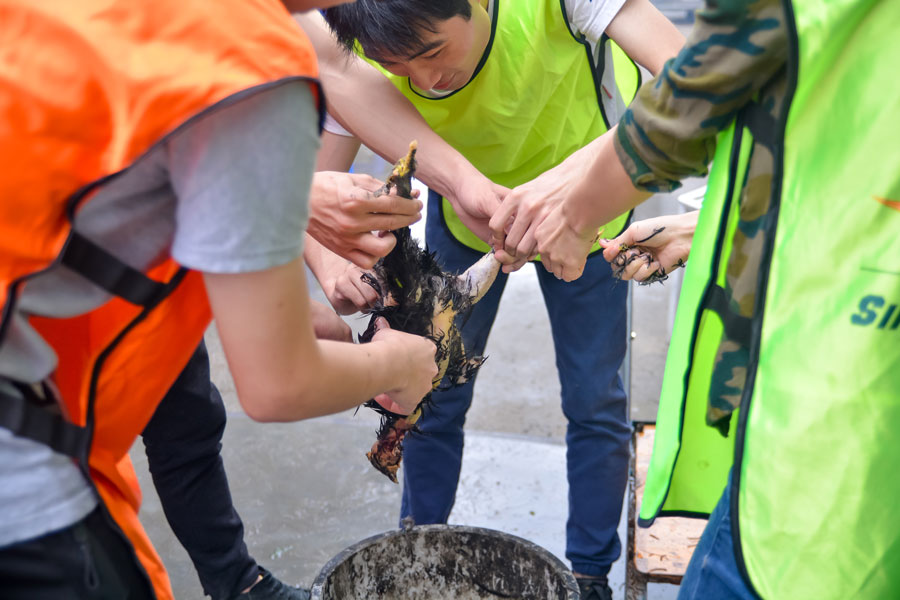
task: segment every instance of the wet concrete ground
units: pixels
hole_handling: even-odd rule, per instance
[[[245,522],[246,540],[252,556],[286,582],[309,585],[329,558],[356,541],[397,527],[400,488],[370,467],[364,455],[374,440],[377,418],[367,409],[291,424],[259,424],[248,419],[240,408],[214,328],[207,335],[215,379],[229,408],[222,454],[229,474],[235,506]],[[458,498],[449,522],[491,528],[529,539],[565,560],[564,530],[567,511],[564,438],[565,421],[559,408],[559,385],[555,369],[551,336],[532,265],[510,278],[486,352],[490,357],[477,377],[474,403],[467,422],[467,441]],[[668,338],[676,284],[633,287],[632,419],[654,421]],[[141,516],[169,571],[177,599],[198,600],[204,597],[188,557],[169,530],[148,476],[141,444],[132,453],[146,494]],[[640,209],[638,217],[678,210],[672,197],[655,198]],[[616,599],[624,597],[624,568],[622,558],[612,567],[611,580]],[[675,598],[676,586],[650,584],[650,599]],[[365,318],[349,317],[351,327],[364,327]],[[625,539],[624,519],[620,526],[620,538]]]

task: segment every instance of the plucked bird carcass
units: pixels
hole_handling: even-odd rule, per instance
[[[372,274],[366,273],[362,279],[375,289],[379,297],[371,310],[371,318],[366,331],[359,336],[360,343],[369,342],[375,334],[375,319],[383,316],[392,328],[429,338],[437,347],[435,358],[439,370],[431,390],[461,385],[469,380],[484,361],[484,357],[470,355],[466,352],[458,326],[474,304],[484,296],[500,271],[500,264],[490,252],[460,275],[443,272],[433,254],[423,250],[412,236],[408,227],[392,231],[398,240],[394,249],[375,265]],[[396,483],[396,474],[402,459],[402,441],[424,414],[426,419],[431,397],[430,392],[409,416],[392,413],[373,400],[364,404],[383,415],[375,444],[367,454],[372,465]],[[393,187],[402,197],[411,197],[411,182],[415,169],[416,141],[410,144],[409,154],[397,162],[382,191],[387,194]]]

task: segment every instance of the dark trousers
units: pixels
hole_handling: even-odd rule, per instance
[[[174,533],[191,558],[205,592],[215,600],[230,598],[256,581],[259,572],[258,565],[249,555],[243,539],[243,524],[234,507],[220,453],[226,418],[225,409],[220,393],[210,380],[209,358],[205,345],[202,341],[196,352],[160,404],[142,434],[150,471],[166,517]]]
[[[550,320],[562,399],[548,398],[547,402],[559,402],[568,422],[566,438],[569,493],[569,518],[566,526],[567,556],[576,572],[594,576],[606,575],[622,549],[617,533],[627,478],[631,426],[626,412],[626,395],[618,372],[626,351],[626,309],[627,285],[613,279],[609,265],[600,255],[588,259],[583,276],[574,282],[562,282],[537,264],[538,279]],[[454,502],[462,462],[465,417],[473,399],[474,379],[465,385],[432,394],[433,408],[418,424],[423,434],[412,434],[404,440],[404,485],[400,518],[412,516],[417,524],[446,523]],[[438,195],[430,192],[426,225],[426,243],[446,271],[461,272],[481,257],[480,253],[462,246],[443,225]],[[466,349],[475,354],[482,354],[501,299],[507,277],[501,273],[487,294],[476,304],[461,330]],[[546,348],[535,348],[533,352],[545,354],[548,361],[553,355]]]
[[[150,600],[155,597],[148,578],[141,568],[133,551],[121,532],[113,527],[111,518],[100,507],[81,521],[65,529],[0,550],[0,599],[9,600]]]

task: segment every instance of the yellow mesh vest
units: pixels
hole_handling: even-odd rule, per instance
[[[896,508],[900,488],[895,475],[900,456],[895,430],[900,418],[900,143],[900,85],[896,80],[896,62],[900,52],[900,4],[887,0],[785,0],[790,34],[789,103],[785,118],[767,128],[775,152],[769,242],[764,251],[758,292],[762,300],[749,326],[750,366],[733,435],[734,453],[715,431],[699,432],[691,404],[704,405],[711,374],[703,371],[704,352],[716,345],[724,322],[702,305],[702,290],[719,277],[714,258],[727,256],[731,237],[715,238],[715,231],[733,231],[734,222],[728,181],[739,180],[748,159],[748,133],[741,122],[723,137],[701,218],[681,298],[658,421],[669,433],[657,438],[641,515],[648,520],[663,510],[708,512],[710,495],[720,492],[732,458],[735,478],[731,506],[737,563],[761,598],[900,598],[900,512]],[[718,475],[710,477],[710,463],[717,463]]]
[[[491,37],[478,68],[466,86],[446,96],[431,99],[414,89],[408,79],[384,73],[414,105],[433,129],[494,183],[511,187],[524,183],[558,164],[573,152],[608,130],[607,115],[618,94],[628,104],[641,82],[636,65],[611,41],[604,39],[603,65],[596,65],[588,44],[571,33],[560,0],[493,0]],[[486,252],[490,248],[464,226],[445,199],[441,216],[455,237],[470,247]],[[604,236],[612,237],[624,227],[628,215],[622,215],[605,226]],[[616,86],[604,86],[601,80],[604,69],[612,69],[614,64]]]

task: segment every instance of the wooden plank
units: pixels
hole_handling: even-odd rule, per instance
[[[634,562],[637,571],[647,575],[649,581],[675,583],[680,582],[707,521],[702,519],[675,517],[659,517],[650,528],[641,528],[637,524],[647,473],[652,452],[655,430],[655,425],[644,425],[642,430],[636,432],[635,497],[636,506],[634,528],[635,535]]]

